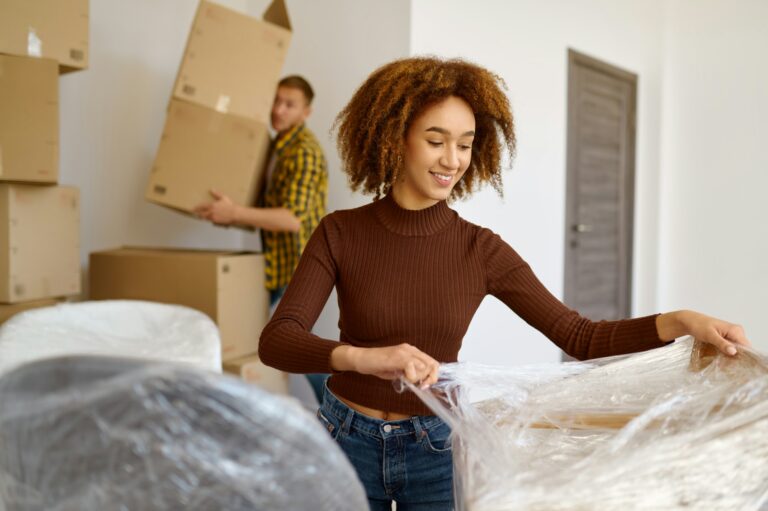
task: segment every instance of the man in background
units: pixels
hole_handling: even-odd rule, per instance
[[[229,197],[214,190],[210,191],[214,201],[195,208],[197,216],[219,225],[239,224],[260,229],[265,260],[266,287],[270,295],[270,314],[273,312],[284,293],[310,236],[326,212],[327,192],[327,163],[321,147],[313,133],[306,127],[305,122],[311,113],[311,105],[314,95],[311,85],[301,76],[293,75],[280,79],[271,112],[271,124],[277,135],[271,145],[262,194],[257,207],[234,203]],[[307,375],[316,397],[321,400],[324,375]]]

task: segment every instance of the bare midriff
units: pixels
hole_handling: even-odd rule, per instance
[[[388,421],[407,419],[411,418],[411,415],[380,410],[360,405],[340,396],[336,395],[337,398],[349,407],[362,414],[372,418]]]

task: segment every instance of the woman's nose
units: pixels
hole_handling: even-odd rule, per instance
[[[447,145],[441,159],[440,163],[447,169],[454,170],[458,169],[459,165],[458,150],[454,147],[449,146],[451,145]]]

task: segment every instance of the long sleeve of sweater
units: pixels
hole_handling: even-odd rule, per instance
[[[530,267],[517,253],[497,235],[485,229],[480,232],[480,243],[485,255],[488,292],[500,299],[525,321],[540,331],[568,354],[580,360],[635,352],[660,347],[666,343],[659,339],[655,321],[657,314],[633,319],[609,321],[591,321],[568,307],[550,293],[534,274]]]
[[[329,219],[325,218],[320,224],[311,237],[290,284],[273,317],[262,332],[259,347],[259,357],[265,364],[287,372],[302,373],[331,373],[330,356],[332,350],[339,346],[339,342],[322,338],[311,333],[312,328],[326,303],[336,281],[337,263],[333,256],[331,247],[336,241],[333,229],[328,228]]]

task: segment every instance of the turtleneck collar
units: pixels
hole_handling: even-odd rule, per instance
[[[427,236],[438,232],[446,227],[452,219],[456,218],[456,213],[448,207],[446,201],[441,201],[430,207],[419,210],[407,210],[398,205],[391,192],[375,203],[375,211],[377,217],[387,229],[397,234],[408,236]]]

